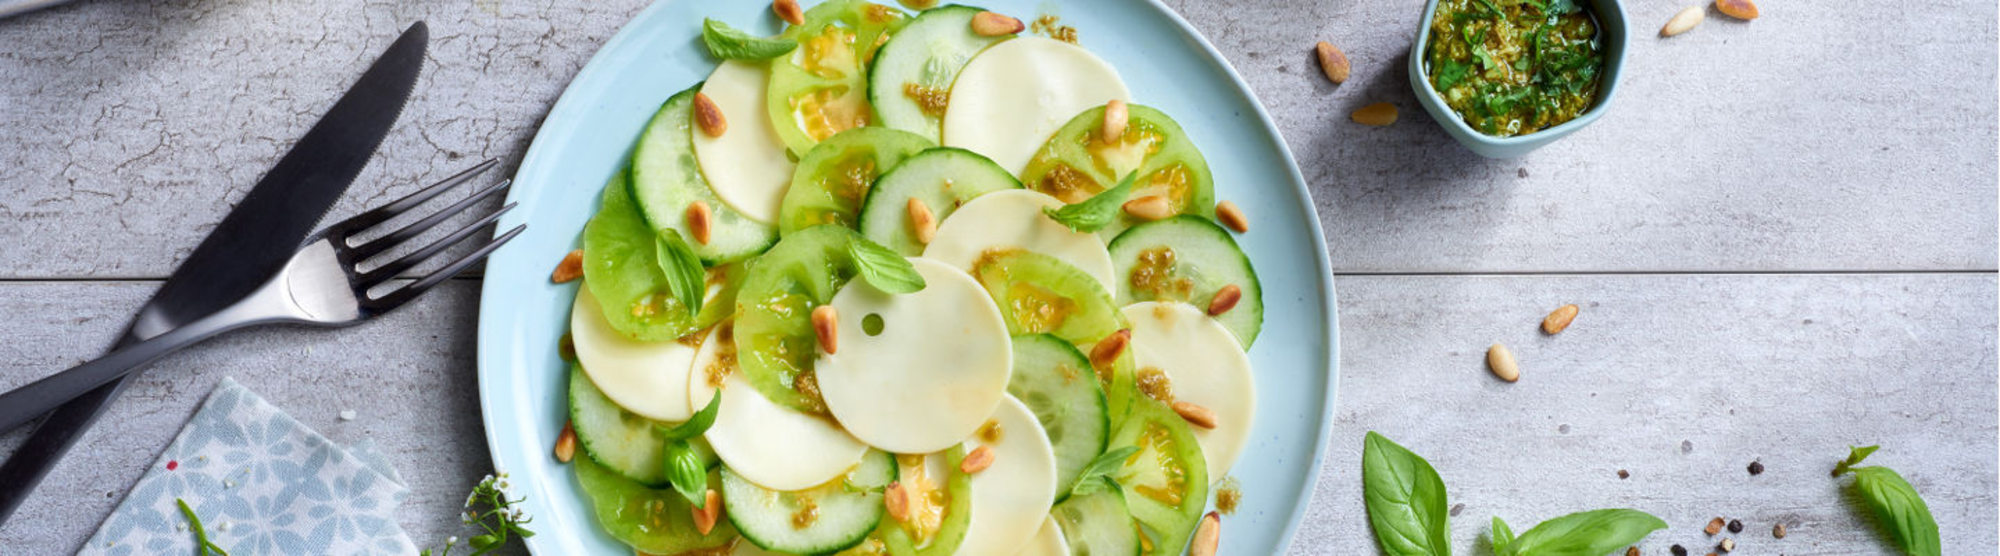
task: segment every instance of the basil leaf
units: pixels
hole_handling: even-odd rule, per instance
[[[1102,453],[1092,460],[1084,469],[1071,489],[1072,496],[1079,496],[1116,487],[1116,482],[1110,479],[1110,475],[1123,467],[1125,460],[1139,451],[1136,446],[1125,446]]]
[[[1364,496],[1372,529],[1384,552],[1391,555],[1449,556],[1450,550],[1446,521],[1446,491],[1440,477],[1424,459],[1371,430],[1366,436],[1363,459]]]
[[[1833,476],[1850,473],[1855,475],[1854,486],[1883,527],[1887,529],[1896,546],[1910,556],[1938,556],[1941,552],[1941,542],[1938,527],[1927,505],[1913,487],[1894,470],[1878,466],[1853,468],[1877,450],[1880,446],[1850,447],[1850,455],[1836,466]]]
[[[1604,509],[1574,513],[1546,521],[1522,533],[1506,546],[1504,555],[1539,556],[1603,556],[1619,549],[1635,544],[1654,531],[1667,528],[1667,524],[1658,518],[1642,511],[1627,509]]]
[[[1850,447],[1850,455],[1844,460],[1836,465],[1835,469],[1832,471],[1832,475],[1836,477],[1848,472],[1852,467],[1859,464],[1879,448],[1878,444],[1864,447]]]
[[[906,294],[922,290],[927,284],[906,258],[896,252],[855,234],[849,243],[849,252],[855,262],[859,277],[876,288],[889,293]]]
[[[1492,521],[1490,537],[1493,551],[1496,555],[1502,555],[1509,554],[1504,549],[1514,541],[1515,535],[1509,526],[1496,515]]]
[[[786,39],[773,39],[756,37],[713,19],[704,19],[702,39],[710,53],[717,58],[727,60],[766,60],[787,54],[797,48],[797,42]]]
[[[670,442],[686,440],[702,434],[714,424],[719,411],[721,391],[717,390],[713,395],[710,402],[702,409],[698,411],[687,421],[678,425],[666,426],[656,425],[654,430],[661,435],[663,440]]]
[[[1470,64],[1456,60],[1446,60],[1438,69],[1436,74],[1437,88],[1440,92],[1448,91],[1465,78],[1470,68]]]
[[[667,474],[673,488],[697,508],[705,508],[708,476],[705,464],[689,443],[684,439],[669,442],[666,446],[665,461]]]
[[[690,315],[699,313],[706,298],[706,271],[700,260],[676,230],[662,230],[656,241],[656,254],[657,262],[666,277],[670,293],[687,307]]]
[[[1096,232],[1113,222],[1129,194],[1137,175],[1136,171],[1125,176],[1117,185],[1081,202],[1054,209],[1045,208],[1043,212],[1056,222],[1062,224],[1076,232],[1089,233]]]

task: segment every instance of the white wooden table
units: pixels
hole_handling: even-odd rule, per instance
[[[1948,553],[1978,553],[2000,544],[1996,531],[1996,318],[1996,6],[1989,1],[1770,1],[1755,23],[1712,16],[1691,34],[1660,40],[1651,31],[1689,0],[1628,0],[1635,37],[1615,108],[1593,127],[1518,161],[1481,160],[1455,144],[1415,105],[1404,68],[1422,3],[1188,0],[1169,2],[1218,45],[1270,108],[1310,181],[1338,275],[1342,350],[1334,435],[1295,554],[1373,554],[1357,478],[1362,433],[1379,430],[1429,458],[1449,484],[1456,548],[1472,554],[1491,515],[1522,525],[1576,510],[1626,505],[1661,515],[1673,528],[1647,539],[1646,554],[1713,545],[1699,530],[1712,515],[1742,519],[1739,554],[1885,554],[1826,471],[1853,444],[1883,444],[1873,461],[1899,469],[1925,495],[1942,526]],[[573,74],[645,0],[570,3],[475,0],[238,2],[86,0],[0,22],[0,343],[0,387],[11,387],[101,353],[160,279],[405,24],[426,19],[434,34],[430,64],[401,123],[334,215],[347,215],[491,156],[516,164],[541,117]],[[157,364],[0,532],[0,553],[61,554],[75,550],[221,376],[233,376],[337,441],[375,440],[414,485],[402,521],[422,544],[463,533],[455,513],[469,486],[490,469],[474,389],[475,281],[461,280],[381,322],[337,333],[280,329],[230,335]],[[1316,40],[1333,40],[1355,61],[1354,78],[1337,88],[1320,77],[1309,50]],[[1484,373],[1483,350],[1494,341],[1512,345],[1525,371],[1519,384],[1501,384]],[[1351,109],[1384,100],[1400,106],[1404,119],[1389,128],[1362,128],[1346,120]],[[1553,339],[1535,331],[1544,312],[1571,301],[1585,307],[1572,329]],[[0,434],[0,454],[25,436]],[[1783,541],[1768,535],[1778,521],[1792,531]]]

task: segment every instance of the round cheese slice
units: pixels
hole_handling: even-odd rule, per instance
[[[943,145],[966,148],[986,156],[1008,171],[1020,175],[1034,154],[1060,127],[1082,111],[1105,104],[1112,99],[1130,101],[1130,94],[1115,68],[1080,46],[1042,37],[1022,36],[989,47],[969,61],[953,84],[943,121]]]
[[[1022,402],[1009,395],[991,415],[994,431],[981,431],[965,442],[969,453],[982,447],[992,450],[993,461],[989,467],[974,474],[970,477],[971,509],[967,532],[956,556],[1012,556],[1022,551],[1047,519],[1056,491],[1056,466],[1053,448],[1040,422]]]
[[[696,348],[678,341],[658,342],[642,342],[631,339],[615,331],[604,317],[597,301],[587,287],[579,287],[572,309],[571,336],[577,358],[585,374],[597,388],[621,408],[649,419],[671,422],[685,421],[692,416],[687,393],[689,373],[697,352]]]
[[[1247,442],[1255,410],[1254,381],[1248,357],[1232,334],[1203,311],[1191,305],[1174,302],[1142,302],[1127,306],[1123,311],[1132,326],[1131,344],[1138,370],[1158,369],[1168,376],[1175,401],[1196,404],[1215,412],[1216,428],[1193,427],[1193,431],[1206,459],[1209,477],[1220,480],[1241,454]]]
[[[1099,280],[1108,291],[1118,291],[1114,282],[1114,267],[1105,243],[1096,234],[1076,232],[1043,214],[1045,208],[1060,208],[1065,204],[1053,196],[1027,189],[1010,189],[984,194],[961,206],[943,221],[924,253],[925,257],[953,265],[970,272],[980,257],[990,250],[1017,248],[1049,255],[1077,267]]]
[[[795,164],[790,158],[765,105],[769,73],[766,67],[741,61],[723,61],[702,85],[701,93],[718,105],[727,128],[720,137],[710,137],[697,126],[691,130],[695,157],[710,187],[721,200],[750,219],[767,224],[776,221],[782,199],[792,180]]]
[[[1017,555],[1021,556],[1069,556],[1071,552],[1066,539],[1059,525],[1052,517],[1045,517],[1043,523],[1028,543]]]
[[[717,327],[703,343],[694,363],[688,388],[691,404],[705,406],[712,398],[719,382],[722,393],[717,419],[704,435],[722,461],[740,476],[766,489],[782,491],[800,490],[824,484],[847,472],[858,463],[868,447],[826,419],[775,404],[758,392],[735,366],[735,343],[726,337],[726,325]]]
[[[851,434],[873,447],[896,453],[931,453],[957,445],[984,422],[1004,397],[1012,366],[1011,342],[1000,313],[983,288],[963,271],[934,260],[915,258],[909,260],[928,285],[910,294],[888,294],[860,279],[852,280],[829,303],[838,312],[836,354],[821,352],[814,367],[820,391],[830,411]]]

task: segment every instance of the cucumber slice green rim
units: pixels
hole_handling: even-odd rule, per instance
[[[1121,490],[1108,489],[1081,496],[1072,497],[1056,505],[1050,513],[1062,530],[1072,555],[1081,556],[1135,556],[1140,555],[1142,544]]]
[[[597,388],[578,364],[572,363],[569,380],[570,421],[582,449],[591,459],[611,472],[650,488],[670,489],[670,482],[666,474],[664,457],[665,443],[654,430],[661,422],[648,419],[620,408]],[[689,441],[709,469],[718,466],[721,461],[705,439],[696,436]]]
[[[1055,450],[1057,467],[1058,503],[1069,496],[1071,487],[1084,470],[1105,448],[1111,428],[1107,399],[1086,356],[1072,344],[1053,335],[1039,334],[1013,337],[1014,364],[1007,391],[1028,406],[1042,425]]]
[[[1111,438],[1111,448],[1134,446],[1140,448],[1113,477],[1123,490],[1131,514],[1151,541],[1149,554],[1180,554],[1202,516],[1208,494],[1209,482],[1205,459],[1189,424],[1165,404],[1142,395],[1131,403],[1130,412]]]
[[[970,20],[983,8],[954,5],[947,5],[924,10],[899,31],[878,52],[869,69],[868,95],[882,125],[915,133],[942,142],[942,120],[953,83],[964,66],[975,56],[990,45],[1013,37],[1009,35],[990,37],[978,35],[971,30]]]
[[[646,220],[654,230],[674,230],[683,236],[697,256],[708,264],[721,264],[740,260],[760,253],[777,240],[775,227],[748,218],[725,203],[713,192],[693,154],[691,112],[692,100],[703,84],[698,84],[669,98],[650,120],[636,147],[630,172],[633,197]],[[687,223],[688,208],[695,202],[706,203],[711,213],[710,238],[706,244],[695,242]]]
[[[1024,185],[1071,203],[1081,202],[1119,182],[1128,172],[1140,173],[1129,198],[1157,195],[1166,197],[1175,214],[1189,214],[1214,218],[1213,176],[1204,158],[1176,121],[1157,109],[1128,103],[1128,124],[1117,146],[1107,146],[1100,140],[1104,108],[1100,106],[1080,113],[1058,130],[1030,161],[1020,176]],[[1108,241],[1140,220],[1121,212],[1117,220],[1099,232]]]
[[[570,462],[582,490],[591,505],[600,527],[614,538],[643,553],[676,554],[725,546],[739,535],[730,523],[719,523],[706,536],[700,533],[693,522],[692,505],[672,489],[654,489],[630,480],[598,464],[585,453]],[[721,479],[712,470],[709,481],[714,485]]]
[[[635,205],[626,171],[620,171],[604,189],[601,208],[586,226],[583,234],[585,287],[599,300],[601,311],[614,330],[638,341],[667,341],[690,334],[718,322],[730,314],[734,292],[726,288],[722,295],[708,301],[698,315],[689,315],[685,304],[673,297],[657,258],[657,235]]]
[[[938,146],[910,156],[880,176],[870,190],[860,212],[860,230],[865,237],[907,256],[920,256],[926,245],[917,240],[910,220],[908,204],[911,199],[921,200],[933,215],[933,221],[940,223],[964,203],[989,192],[1022,187],[1013,175],[986,157],[965,149]]]
[[[805,12],[803,25],[789,26],[779,36],[800,43],[792,53],[771,61],[771,79],[766,96],[767,109],[781,139],[793,154],[803,157],[816,143],[842,131],[865,126],[876,119],[868,98],[868,66],[887,39],[911,21],[907,14],[893,7],[859,0],[828,0]]]
[[[1046,254],[1014,249],[989,252],[974,264],[971,274],[995,300],[1011,335],[1051,334],[1071,343],[1080,351],[1087,353],[1101,340],[1131,325],[1097,279],[1074,266]],[[1108,412],[1115,424],[1125,413],[1132,393],[1134,358],[1130,349],[1125,349],[1109,368],[1095,368],[1107,398]]]
[[[726,516],[744,538],[760,548],[793,554],[828,554],[860,544],[879,525],[885,512],[881,490],[897,472],[894,457],[888,453],[870,450],[860,465],[841,480],[802,491],[772,491],[749,482],[725,467],[720,475]]]
[[[819,143],[799,161],[792,183],[781,202],[778,222],[781,235],[824,224],[834,224],[851,228],[857,225],[862,205],[878,177],[912,155],[934,146],[931,140],[908,132],[880,127],[862,127],[841,132]]]
[[[763,255],[748,262],[743,285],[738,294],[734,330],[740,368],[748,381],[772,402],[808,413],[826,413],[825,403],[820,396],[813,373],[819,347],[810,323],[811,310],[830,301],[835,292],[855,275],[856,268],[847,245],[857,236],[851,229],[824,224],[787,235]]]
[[[1214,318],[1234,335],[1244,349],[1248,350],[1259,335],[1263,318],[1261,284],[1250,261],[1227,230],[1207,219],[1189,214],[1133,226],[1111,242],[1109,248],[1114,265],[1117,288],[1117,303],[1122,306],[1145,301],[1173,301],[1184,302],[1206,309],[1218,290],[1234,284],[1240,289],[1242,297],[1234,308]]]

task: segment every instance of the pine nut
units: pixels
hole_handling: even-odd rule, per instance
[[[1122,208],[1126,213],[1143,220],[1152,221],[1164,219],[1173,215],[1172,208],[1165,197],[1157,195],[1149,195],[1124,203]]]
[[[1187,401],[1176,401],[1170,407],[1190,424],[1204,429],[1214,429],[1217,425],[1215,412],[1204,407]]]
[[[1664,37],[1675,36],[1687,32],[1702,22],[1706,14],[1701,6],[1694,6],[1683,9],[1672,17],[1660,31],[1660,35]]]
[[[1097,343],[1092,349],[1089,359],[1094,367],[1104,368],[1113,364],[1122,354],[1129,343],[1131,336],[1131,329],[1120,329]]]
[[[966,455],[960,464],[960,471],[967,474],[975,474],[986,469],[991,466],[995,458],[994,452],[987,446],[981,446]]]
[[[887,512],[891,518],[899,522],[909,522],[909,491],[898,482],[893,482],[885,489],[884,501]]]
[[[698,126],[704,134],[710,137],[720,137],[727,131],[727,123],[718,105],[704,93],[697,92],[694,98],[693,108],[694,118]]]
[[[974,15],[971,21],[971,27],[975,34],[988,37],[1015,34],[1025,29],[1024,24],[1016,18],[989,11],[983,11]]]
[[[1747,20],[1754,20],[1760,15],[1757,7],[1752,0],[1715,0],[1715,4],[1718,10],[1725,14],[1738,19]]]
[[[1487,354],[1487,362],[1492,373],[1496,376],[1510,383],[1518,380],[1520,373],[1514,357],[1504,345],[1496,343],[1491,346]]]
[[[686,212],[687,226],[692,237],[698,244],[705,245],[709,243],[711,236],[712,211],[705,201],[696,201],[690,204]]]
[[[1189,548],[1189,556],[1214,556],[1218,548],[1220,531],[1219,513],[1212,511],[1204,516],[1199,524]]]
[[[772,5],[772,9],[777,16],[784,21],[792,25],[804,25],[804,20],[803,11],[797,0],[775,0]]]
[[[706,491],[704,507],[693,509],[692,516],[699,534],[706,535],[712,531],[721,516],[722,506],[720,494],[714,488]]]
[[[577,249],[566,254],[552,273],[551,280],[555,283],[567,283],[583,277],[583,250]]]
[[[1327,79],[1336,84],[1344,83],[1350,75],[1351,67],[1349,60],[1341,50],[1328,42],[1322,41],[1317,43],[1316,48],[1317,58]]]
[[[828,354],[834,354],[837,350],[837,332],[838,316],[837,311],[832,305],[821,305],[811,312],[811,321],[819,346]]]
[[[1249,222],[1245,214],[1233,201],[1223,200],[1216,207],[1217,218],[1228,228],[1238,233],[1246,233],[1249,229]]]
[[[562,463],[570,463],[573,459],[577,444],[577,438],[570,422],[566,422],[554,445],[553,454],[556,460]]]
[[[1553,335],[1564,331],[1578,314],[1580,310],[1576,304],[1567,304],[1556,309],[1549,314],[1542,323],[1542,330],[1547,334]]]
[[[1101,129],[1101,141],[1106,144],[1115,144],[1121,139],[1128,122],[1128,107],[1124,101],[1113,99],[1106,104]]]
[[[1714,517],[1707,525],[1704,530],[1705,533],[1709,535],[1715,535],[1719,533],[1724,526],[1725,522],[1721,517]]]
[[[1234,308],[1239,302],[1242,296],[1241,288],[1234,284],[1229,284],[1217,291],[1212,298],[1207,308],[1207,313],[1211,316],[1219,316]]]
[[[1350,116],[1354,122],[1372,126],[1386,126],[1395,123],[1398,119],[1398,110],[1395,105],[1387,102],[1382,102],[1365,106],[1352,112]]]
[[[913,233],[919,245],[928,245],[934,238],[938,226],[933,212],[922,200],[913,197],[908,200],[906,207]]]

